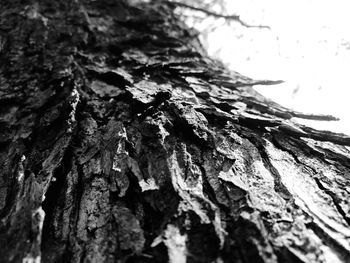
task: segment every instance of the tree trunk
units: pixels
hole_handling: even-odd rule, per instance
[[[196,38],[196,33],[188,29],[173,15],[171,6],[137,1],[130,3],[113,0],[42,1],[15,0],[0,2],[0,218],[0,262],[248,262],[350,262],[350,219],[349,214],[350,138],[343,135],[314,130],[294,123],[292,117],[332,120],[330,116],[307,115],[291,111],[265,99],[250,87],[255,84],[274,84],[268,81],[255,81],[227,70],[218,62],[208,58]]]

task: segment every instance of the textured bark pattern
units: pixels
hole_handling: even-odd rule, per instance
[[[0,217],[0,262],[249,262],[350,262],[349,195],[350,137],[315,130],[293,124],[292,118],[329,119],[333,117],[306,115],[288,110],[263,98],[250,87],[255,84],[274,84],[268,81],[256,81],[228,71],[219,63],[208,58],[202,50],[195,34],[175,19],[169,6],[134,2],[134,6],[118,1],[1,1],[0,8]]]

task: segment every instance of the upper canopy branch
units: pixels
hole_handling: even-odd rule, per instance
[[[261,25],[252,25],[245,23],[247,22],[242,21],[239,15],[226,15],[214,12],[203,8],[197,7],[180,2],[174,1],[168,1],[168,3],[172,5],[181,7],[189,9],[196,11],[201,12],[209,16],[211,16],[217,18],[223,18],[230,21],[233,21],[237,22],[243,26],[249,28],[265,28],[270,29],[270,27],[269,26]]]

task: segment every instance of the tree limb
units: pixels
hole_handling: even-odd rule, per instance
[[[270,29],[270,27],[269,26],[261,25],[252,25],[245,23],[247,22],[242,21],[239,15],[226,15],[214,12],[203,8],[197,7],[183,3],[175,1],[170,1],[172,2],[168,2],[168,4],[193,10],[196,11],[201,12],[209,16],[211,16],[217,18],[223,18],[230,21],[233,21],[237,22],[243,26],[249,28],[265,28]]]

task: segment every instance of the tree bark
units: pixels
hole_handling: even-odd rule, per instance
[[[0,262],[265,262],[350,262],[349,196],[350,138],[344,135],[318,131],[296,124],[292,117],[332,120],[330,116],[306,115],[286,109],[262,97],[250,87],[256,84],[274,84],[269,81],[256,81],[227,70],[222,64],[207,57],[193,31],[187,28],[173,14],[171,5],[110,0],[92,1],[40,1],[0,1],[0,232]]]

